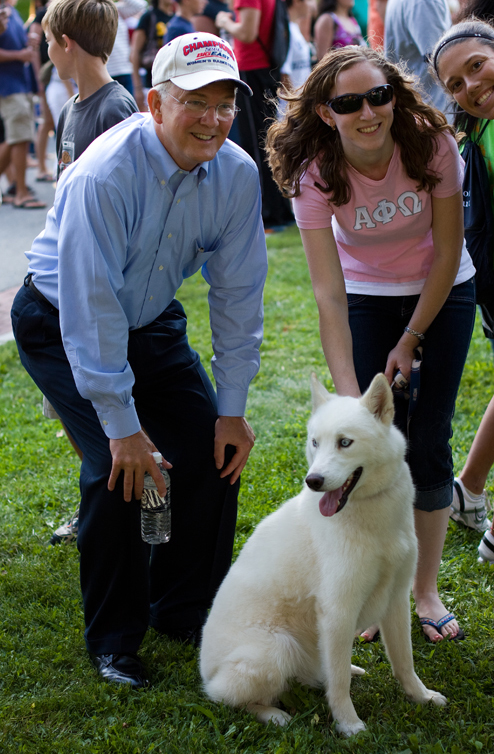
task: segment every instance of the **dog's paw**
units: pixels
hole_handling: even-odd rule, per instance
[[[365,670],[359,667],[352,664],[351,667],[351,675],[354,676],[359,676],[365,674],[366,672]]]
[[[252,703],[252,704],[247,705],[247,710],[254,714],[258,721],[266,725],[270,722],[281,727],[286,726],[292,718],[289,714],[276,707],[266,706],[259,704]]]
[[[428,696],[429,694],[428,700],[437,706],[447,706],[447,698],[443,695],[438,692],[428,689]]]
[[[344,737],[349,737],[366,730],[366,726],[361,720],[357,718],[355,722],[349,723],[351,722],[343,723],[340,721],[336,721],[336,729],[338,733]]]

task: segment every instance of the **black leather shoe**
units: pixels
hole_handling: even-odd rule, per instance
[[[150,683],[143,665],[137,654],[106,654],[96,655],[90,653],[90,657],[93,664],[101,677],[110,682],[117,683],[129,683],[135,688],[149,687]]]

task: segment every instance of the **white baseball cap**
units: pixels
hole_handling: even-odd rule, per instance
[[[152,67],[152,86],[171,80],[174,85],[187,91],[194,90],[216,81],[229,80],[233,81],[243,93],[252,96],[252,89],[240,79],[237,62],[232,48],[227,42],[212,34],[200,32],[181,35],[159,49]]]

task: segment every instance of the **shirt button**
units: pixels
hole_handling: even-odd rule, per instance
[[[166,185],[166,181],[164,180],[162,180],[161,183],[161,185],[164,185],[162,186]]]
[[[163,265],[160,265],[158,269],[160,270],[158,271],[162,271],[163,269]]]
[[[149,300],[152,301],[153,300],[153,296],[150,296]]]
[[[108,425],[108,421],[107,420],[103,420],[103,425]]]
[[[172,235],[170,232],[167,237],[170,238],[172,237]]]
[[[181,199],[178,199],[177,202],[178,205],[181,201]]]

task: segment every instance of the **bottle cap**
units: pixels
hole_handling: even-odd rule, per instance
[[[162,462],[162,454],[158,452],[153,452],[152,455],[156,463],[159,464]]]

